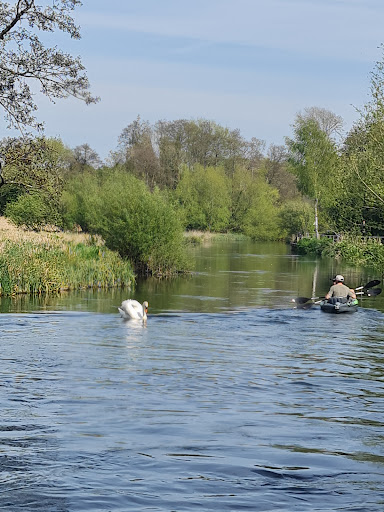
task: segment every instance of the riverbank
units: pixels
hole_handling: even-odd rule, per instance
[[[314,254],[333,258],[337,260],[342,259],[348,263],[359,266],[370,267],[382,276],[384,275],[384,246],[379,240],[373,239],[361,239],[360,237],[344,236],[342,240],[338,241],[333,241],[325,238],[318,240],[314,238],[304,238],[297,242],[296,247],[296,251],[300,254]]]
[[[22,229],[17,227],[3,217],[0,217],[0,296],[23,294],[61,293],[63,291],[92,288],[132,287],[135,281],[135,277],[131,265],[116,253],[106,248],[101,238],[82,233],[74,233],[57,231],[51,228],[37,232]]]

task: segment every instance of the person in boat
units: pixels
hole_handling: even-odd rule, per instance
[[[356,299],[355,291],[344,284],[344,277],[341,275],[336,275],[333,279],[332,277],[333,284],[330,288],[329,292],[325,295],[325,299],[330,303],[335,304],[336,302],[345,303],[352,299]]]

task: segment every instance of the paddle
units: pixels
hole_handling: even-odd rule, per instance
[[[372,287],[377,286],[380,282],[379,280],[373,280],[362,286],[355,288],[355,290],[363,290],[363,292],[358,292],[359,295],[365,294],[369,296],[373,296],[378,295],[381,293],[381,289],[378,288],[376,289]],[[294,299],[292,299],[292,302],[294,302],[299,305],[302,305],[312,300],[319,299],[319,297],[298,297]]]
[[[290,300],[298,304],[304,304],[309,301],[317,298],[319,297],[310,297],[312,298],[304,297],[297,297],[297,298]]]
[[[363,286],[356,287],[355,290],[358,290],[372,288],[377,285],[381,283],[380,282],[379,280],[373,280]]]
[[[375,296],[379,295],[382,291],[382,289],[380,288],[372,288],[374,289],[369,289],[365,290],[365,294],[368,296]]]

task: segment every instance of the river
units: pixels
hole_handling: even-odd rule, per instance
[[[384,305],[382,296],[364,299],[355,315],[326,315],[315,306],[307,310],[294,309],[290,299],[296,296],[324,295],[334,273],[343,273],[349,286],[357,286],[378,277],[367,270],[341,265],[329,260],[295,256],[282,244],[255,244],[248,242],[214,242],[194,248],[191,253],[197,267],[191,276],[159,282],[151,279],[139,282],[133,298],[150,301],[147,325],[121,320],[116,307],[130,294],[119,291],[70,294],[59,297],[1,299],[0,304],[1,363],[0,478],[0,510],[57,512],[196,511],[325,511],[382,512],[384,501]]]

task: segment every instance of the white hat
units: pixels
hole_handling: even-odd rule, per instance
[[[334,280],[338,282],[342,282],[344,281],[344,277],[341,275],[336,275]]]

